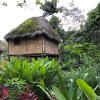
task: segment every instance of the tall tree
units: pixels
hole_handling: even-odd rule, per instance
[[[71,1],[67,7],[63,6],[60,6],[58,9],[57,5],[60,3],[56,1],[58,0],[51,0],[52,1],[45,0],[45,3],[44,4],[39,2],[39,3],[36,4],[41,4],[40,8],[44,11],[43,17],[44,15],[45,17],[49,15],[54,15],[56,13],[60,12],[60,15],[62,15],[62,19],[61,17],[64,26],[69,27],[72,29],[75,28],[79,28],[81,24],[84,24],[85,20],[85,18],[82,10],[79,9],[75,4],[74,0]],[[56,5],[54,7],[50,5]],[[55,1],[55,3],[53,2]]]
[[[97,7],[88,13],[88,17],[86,22],[85,29],[86,36],[88,41],[91,42],[98,44],[100,43],[100,3],[98,3]]]
[[[48,1],[50,0],[45,0],[45,2],[43,3],[41,3],[41,0],[36,0],[36,4],[40,5],[40,10],[41,8],[44,12],[43,16],[45,17],[49,15],[54,15],[52,14],[57,13],[62,10],[62,7],[57,8],[59,7],[57,7],[58,0],[54,0]]]

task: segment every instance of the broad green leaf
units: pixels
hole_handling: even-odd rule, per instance
[[[90,100],[96,100],[96,95],[92,88],[84,81],[80,79],[76,79],[78,80],[76,82],[79,87],[84,93],[88,98]]]

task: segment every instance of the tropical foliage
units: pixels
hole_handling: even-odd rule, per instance
[[[60,35],[61,39],[61,43],[59,45],[60,52],[60,56],[58,60],[54,59],[44,58],[37,59],[37,60],[33,58],[30,62],[29,59],[23,58],[13,58],[13,56],[9,62],[5,59],[0,59],[0,100],[100,100],[100,56],[99,35],[100,7],[100,3],[98,4],[96,8],[89,13],[85,25],[82,24],[79,30],[65,31],[62,27],[60,18],[54,15],[54,13],[58,13],[60,10],[65,15],[64,17],[75,14],[74,15],[76,16],[71,16],[76,20],[81,21],[77,14],[78,9],[74,7],[74,9],[70,10],[73,12],[71,12],[67,9],[59,7],[58,9],[57,4],[57,0],[53,0],[45,2],[46,3],[41,3],[40,0],[37,0],[37,4],[41,5],[41,7],[40,7],[44,12],[44,16],[51,15],[53,15],[50,19],[49,22],[54,30],[56,32]],[[77,10],[74,12],[75,8]],[[24,3],[25,5],[25,0]],[[21,6],[23,5],[18,5]]]
[[[97,7],[88,13],[88,17],[86,23],[85,28],[84,32],[85,31],[87,37],[87,41],[94,42],[92,43],[99,44],[100,42],[99,43],[100,40],[100,30],[99,26],[100,22],[100,3],[98,3]]]
[[[17,89],[16,92],[17,95],[24,90],[24,85],[25,87],[26,83],[31,85],[31,88],[35,86],[37,85],[35,84],[39,84],[43,86],[44,88],[44,86],[48,86],[48,87],[54,83],[54,79],[53,81],[54,76],[56,76],[56,73],[60,67],[59,66],[55,59],[53,59],[50,61],[49,62],[48,58],[38,60],[32,59],[32,60],[30,63],[28,59],[22,59],[12,58],[10,62],[6,62],[5,65],[4,63],[2,68],[1,66],[0,75],[0,81],[1,79],[0,83],[6,85],[4,86],[10,87],[11,93],[14,93],[15,94],[11,94],[9,95],[14,95],[16,94],[13,91],[15,91],[15,89]]]

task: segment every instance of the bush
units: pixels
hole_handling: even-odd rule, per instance
[[[28,59],[22,59],[12,58],[10,62],[6,62],[2,68],[1,66],[0,75],[0,83],[5,86],[5,84],[8,88],[9,86],[10,94],[13,97],[17,95],[18,93],[22,93],[23,94],[24,89],[23,87],[28,84],[32,87],[31,88],[30,90],[31,90],[35,93],[36,93],[41,97],[43,97],[43,93],[40,93],[40,90],[35,86],[38,84],[39,84],[44,87],[50,87],[53,83],[54,85],[54,78],[60,67],[56,60],[55,59],[49,60],[48,59],[48,58],[41,59],[37,60],[33,59],[32,60],[30,63]],[[16,90],[16,93],[13,92]]]

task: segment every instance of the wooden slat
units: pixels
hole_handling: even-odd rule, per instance
[[[40,36],[37,37],[33,39],[32,38],[30,39],[25,39],[21,40],[20,44],[18,45],[14,45],[13,41],[9,41],[9,49],[8,47],[9,51],[9,55],[25,55],[30,54],[28,55],[33,54],[33,55],[36,54],[47,54],[58,55],[59,54],[58,49],[58,48],[57,44],[52,41],[49,40],[44,38],[43,36],[38,37]]]

